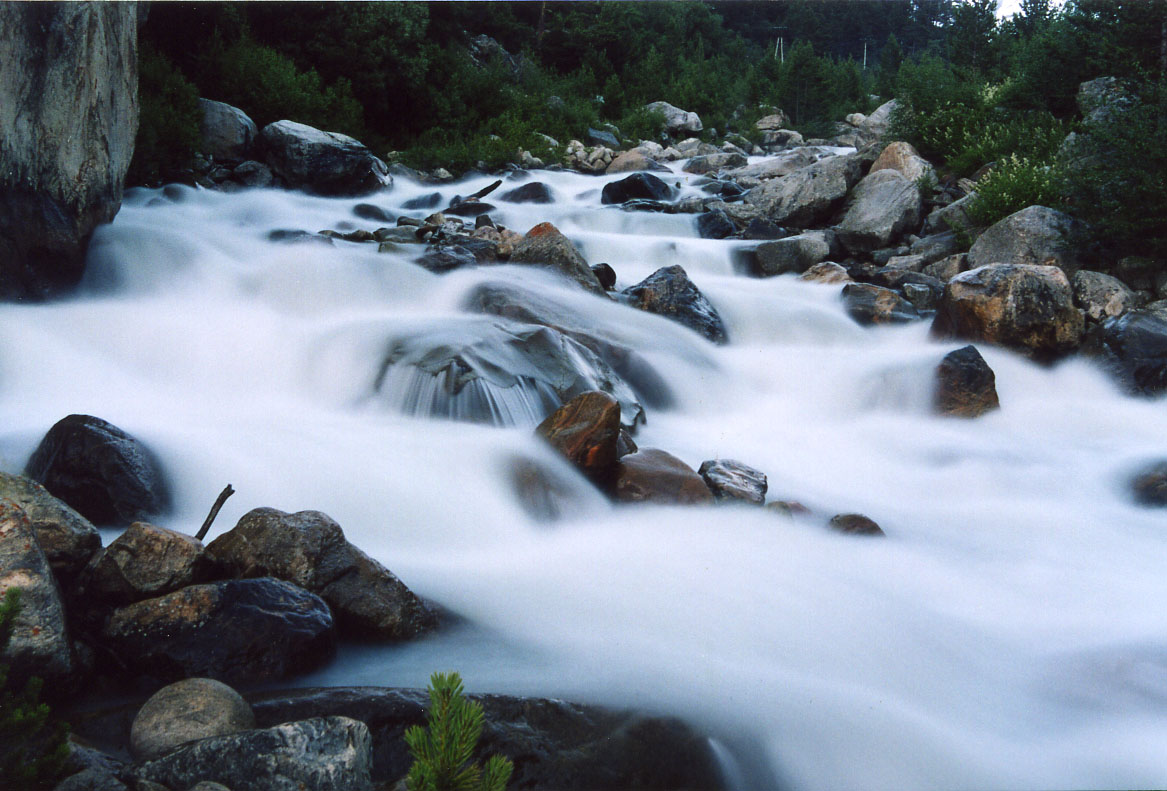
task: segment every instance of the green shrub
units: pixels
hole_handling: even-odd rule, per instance
[[[140,115],[133,157],[127,175],[127,184],[155,184],[190,166],[193,155],[200,142],[199,124],[201,119],[197,88],[184,77],[167,58],[147,44],[142,44],[139,63],[139,93]]]
[[[1062,179],[1058,168],[1045,162],[1012,155],[999,161],[993,169],[978,181],[976,188],[976,198],[968,205],[967,214],[975,225],[986,227],[1017,211],[1033,205],[1056,206],[1061,202]]]
[[[33,676],[20,686],[9,677],[9,665],[0,663],[0,786],[7,791],[34,791],[51,787],[60,774],[69,750],[67,739],[68,729],[62,722],[50,723],[50,708],[39,700],[42,680]],[[0,603],[0,653],[6,648],[11,636],[13,622],[20,609],[20,590],[9,587]]]
[[[492,756],[483,767],[470,763],[484,724],[482,706],[465,698],[461,679],[457,673],[436,673],[432,676],[429,690],[430,704],[427,727],[413,726],[406,731],[405,739],[415,760],[407,776],[408,791],[504,791],[513,768],[509,760],[500,756]]]

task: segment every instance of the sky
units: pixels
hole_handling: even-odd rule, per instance
[[[997,13],[998,19],[1007,19],[1019,11],[1021,0],[1000,0]],[[1054,6],[1063,6],[1064,0],[1054,0]]]

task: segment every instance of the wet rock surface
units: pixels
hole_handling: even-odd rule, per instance
[[[766,475],[758,470],[735,460],[720,459],[704,461],[701,465],[698,472],[718,502],[742,502],[757,505],[764,503],[768,485]]]
[[[995,386],[995,375],[974,345],[969,345],[946,354],[936,369],[936,388],[933,402],[934,410],[939,414],[959,417],[974,418],[1001,407]]]
[[[844,286],[842,297],[848,313],[858,324],[866,325],[898,324],[910,322],[920,318],[919,313],[913,305],[891,289],[865,283],[850,283]]]
[[[569,239],[550,223],[543,223],[531,229],[515,247],[510,259],[514,263],[526,263],[542,265],[559,272],[585,289],[598,294],[604,294],[604,290],[585,260]]]
[[[884,532],[878,524],[865,515],[851,513],[836,515],[830,519],[829,524],[830,528],[843,534],[877,537],[885,536]]]
[[[1146,467],[1135,475],[1131,482],[1131,489],[1136,501],[1144,505],[1158,507],[1167,507],[1167,461],[1158,461]]]
[[[651,313],[667,317],[693,330],[714,343],[723,344],[728,342],[726,327],[716,309],[691,281],[682,267],[676,265],[659,269],[647,278],[622,292],[633,306]]]
[[[658,177],[648,173],[638,172],[618,181],[607,184],[602,191],[602,204],[623,204],[636,199],[642,199],[658,201],[667,201],[671,199],[673,192],[671,188]]]
[[[354,138],[335,132],[327,132],[293,121],[282,120],[266,125],[260,133],[260,143],[267,164],[291,187],[331,196],[360,196],[376,191],[392,183],[392,179],[385,164],[371,153],[368,148]]]
[[[1167,391],[1167,312],[1150,309],[1139,309],[1103,323],[1100,335],[1103,361],[1119,382],[1131,392],[1146,395],[1156,395]]]
[[[645,502],[668,505],[712,504],[714,496],[700,475],[681,460],[665,451],[654,448],[641,448],[636,452],[620,458],[616,471],[615,496],[617,500],[630,503]]]
[[[602,490],[609,490],[615,481],[617,457],[617,444],[620,431],[620,404],[607,393],[594,391],[581,394],[557,409],[537,427],[536,431]]]

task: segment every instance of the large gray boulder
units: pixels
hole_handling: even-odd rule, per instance
[[[182,747],[162,758],[138,766],[137,776],[176,789],[187,789],[202,781],[210,780],[234,789],[253,791],[367,791],[371,789],[372,747],[370,732],[364,723],[346,717],[332,716],[282,724],[274,727],[207,738]]]
[[[696,113],[685,111],[664,101],[657,101],[646,105],[644,109],[651,113],[659,113],[664,116],[665,130],[671,134],[684,133],[694,133],[702,131],[703,127],[702,121]]]
[[[42,485],[28,477],[0,472],[0,499],[9,499],[21,507],[29,519],[38,542],[55,575],[63,582],[69,581],[79,573],[101,547],[101,539],[95,527],[72,508],[48,492]]]
[[[755,268],[758,275],[766,277],[789,273],[804,273],[813,266],[826,260],[830,254],[830,245],[823,231],[807,231],[802,234],[760,244],[754,251]]]
[[[285,120],[266,125],[259,136],[266,163],[291,187],[329,196],[361,196],[392,185],[392,179],[384,162],[374,156],[368,148],[354,138],[339,133],[323,131],[307,125]]]
[[[149,698],[134,717],[130,734],[131,751],[140,759],[151,760],[162,757],[184,743],[253,729],[257,726],[251,707],[235,690],[223,683],[210,678],[190,678],[165,686]]]
[[[256,124],[241,110],[226,103],[200,98],[199,104],[202,115],[200,121],[201,153],[212,157],[218,162],[240,163],[253,158],[259,134]]]
[[[0,140],[0,299],[41,299],[76,285],[83,275],[87,244],[96,226],[112,220],[120,207],[125,176],[130,163],[138,124],[137,75],[138,3],[1,3],[0,22]]]
[[[0,655],[0,661],[9,663],[17,676],[35,675],[52,680],[63,680],[75,669],[60,593],[48,563],[38,543],[30,521],[22,509],[10,500],[0,500],[0,596],[11,587],[20,589],[20,610],[13,623],[10,642]]]
[[[836,229],[840,242],[851,252],[868,252],[885,247],[906,233],[917,229],[921,221],[923,206],[916,184],[896,170],[884,169],[869,174],[854,188],[848,209]]]
[[[1134,292],[1119,279],[1104,273],[1088,270],[1078,270],[1071,279],[1075,302],[1085,313],[1087,319],[1097,322],[1120,316],[1136,307],[1136,297]]]
[[[881,170],[890,169],[898,172],[910,181],[915,182],[921,179],[927,179],[934,178],[934,169],[928,161],[921,157],[911,144],[902,141],[898,141],[890,144],[882,151],[871,167],[869,173],[873,173]]]
[[[271,508],[259,508],[246,513],[232,530],[215,539],[207,548],[208,556],[219,572],[235,577],[256,577],[271,576],[291,582],[320,596],[328,603],[341,630],[350,637],[401,640],[416,637],[435,626],[434,616],[416,595],[390,571],[348,542],[341,527],[327,515],[317,511],[306,511],[290,514]]]
[[[826,218],[843,202],[851,188],[859,181],[862,166],[859,158],[855,154],[829,157],[797,170],[784,177],[771,179],[752,189],[745,195],[745,203],[757,209],[761,216],[772,222],[800,227],[809,227]]]
[[[1055,266],[1063,270],[1068,278],[1084,266],[1082,260],[1074,244],[1073,237],[1078,225],[1069,215],[1043,206],[1031,206],[1012,214],[991,226],[980,235],[969,251],[969,262],[973,268],[993,264],[1028,264],[1040,266]]]

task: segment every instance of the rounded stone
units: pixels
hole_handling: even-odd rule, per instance
[[[256,728],[255,717],[249,704],[230,686],[210,678],[193,678],[180,681],[164,687],[147,700],[136,715],[131,728],[131,749],[136,757],[145,760],[152,760],[166,755],[181,744],[210,737],[226,735]]]

